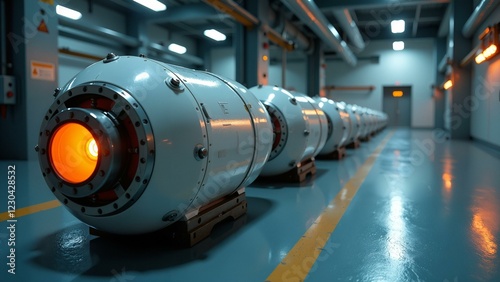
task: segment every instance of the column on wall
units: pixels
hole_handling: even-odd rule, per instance
[[[5,116],[0,117],[0,131],[2,135],[0,147],[0,155],[2,159],[16,159],[21,160],[36,159],[34,148],[37,143],[41,121],[44,117],[45,111],[52,103],[54,90],[57,86],[58,44],[57,38],[58,32],[58,21],[54,3],[50,1],[19,0],[21,1],[6,1],[6,10],[11,11],[6,16],[6,32],[7,67],[7,74],[16,77],[16,104],[5,106]],[[21,20],[25,24],[20,24]]]
[[[446,38],[439,37],[435,39],[436,53],[436,72],[435,76],[436,86],[433,90],[434,91],[433,95],[435,104],[435,128],[445,129],[444,120],[445,101],[444,93],[440,87],[443,82],[446,76],[440,71],[439,67],[442,59],[447,53],[447,48],[446,44],[447,42]]]
[[[318,38],[314,42],[313,52],[307,56],[307,96],[326,96],[326,93],[324,93],[325,79],[325,68],[324,70],[325,62],[324,55],[321,42]]]
[[[251,87],[259,84],[268,85],[269,58],[269,42],[263,31],[257,26],[250,29],[238,24],[235,31],[234,38],[234,43],[236,62],[236,80],[246,86]],[[245,1],[243,7],[260,20],[260,25],[267,24],[268,14],[267,10],[269,10],[268,1],[262,0]]]
[[[449,133],[451,138],[460,139],[465,139],[470,137],[470,107],[467,107],[466,102],[470,100],[471,92],[471,69],[470,65],[462,67],[459,65],[461,60],[469,53],[472,47],[472,40],[464,37],[462,33],[462,29],[465,23],[472,12],[472,0],[465,0],[458,3],[455,1],[450,1],[450,33],[448,45],[450,49],[450,54],[452,61],[452,75],[453,87],[448,90],[451,98],[447,106],[450,113]]]

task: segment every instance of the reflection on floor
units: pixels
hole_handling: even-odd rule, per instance
[[[283,280],[304,277],[309,281],[500,281],[498,247],[500,232],[500,173],[495,172],[500,165],[500,159],[471,141],[446,141],[433,131],[397,129],[391,137],[316,260],[292,267]],[[147,240],[120,240],[90,236],[86,225],[77,220],[63,207],[59,206],[20,217],[15,224],[15,275],[8,273],[10,225],[4,218],[0,225],[0,281],[264,281],[281,262],[323,211],[353,176],[391,130],[386,130],[356,150],[348,150],[346,158],[340,161],[317,160],[318,173],[303,184],[256,182],[247,188],[248,214],[236,220],[224,222],[217,226],[210,238],[191,248],[178,248],[165,239]],[[37,162],[15,161],[0,161],[4,176],[8,165],[15,165],[17,178],[16,203],[17,209],[55,200],[43,181]],[[0,213],[7,211],[7,183],[4,179],[0,184]],[[317,250],[305,250],[311,253]]]

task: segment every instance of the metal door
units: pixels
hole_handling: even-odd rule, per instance
[[[388,114],[389,121],[388,122],[388,126],[398,126],[411,127],[411,86],[385,86],[383,89],[383,111]],[[394,92],[396,91],[402,91],[400,92]]]

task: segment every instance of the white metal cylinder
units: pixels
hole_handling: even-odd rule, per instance
[[[95,63],[78,74],[58,93],[41,126],[38,150],[40,163],[46,181],[53,193],[76,217],[97,229],[116,234],[136,234],[158,230],[182,218],[187,214],[196,213],[199,207],[234,192],[252,182],[259,174],[269,156],[272,143],[272,127],[267,112],[262,103],[242,85],[210,73],[191,70],[140,57],[114,56],[110,54],[105,60]],[[71,176],[74,171],[71,165],[79,162],[66,162],[67,171],[54,171],[54,134],[62,124],[80,124],[92,135],[99,147],[97,160],[93,174],[83,181],[70,183],[64,179],[64,175]],[[113,144],[118,139],[108,138],[108,132],[118,132],[120,144]],[[123,147],[118,151],[109,151],[105,145],[109,144]],[[106,162],[112,156],[120,156],[121,162]],[[99,120],[99,115],[110,121],[106,126]],[[78,154],[74,152],[70,157],[77,161]],[[114,172],[104,183],[102,179]]]
[[[262,176],[270,176],[284,173],[294,168],[297,164],[306,159],[314,157],[321,139],[320,135],[321,130],[319,118],[316,116],[317,112],[308,100],[302,96],[299,97],[282,88],[275,86],[266,86],[259,85],[249,89],[265,106],[270,116],[273,127],[274,136],[271,154],[261,173]]]
[[[343,145],[347,139],[349,132],[349,127],[350,119],[342,111],[333,100],[323,97],[317,97],[314,99],[318,102],[318,106],[325,112],[327,119],[328,125],[328,131],[329,133],[325,145],[321,151],[319,155],[323,155],[331,153]],[[345,116],[343,120],[342,114]],[[345,124],[347,121],[347,125]]]
[[[346,104],[346,110],[349,112],[350,116],[353,121],[355,125],[355,133],[352,137],[353,139],[352,141],[358,140],[363,129],[362,124],[362,122],[359,114],[355,105],[351,104]]]
[[[326,116],[323,110],[319,106],[314,99],[303,94],[302,93],[294,92],[295,97],[297,101],[301,103],[302,111],[304,118],[308,123],[310,129],[307,148],[304,154],[303,159],[305,159],[317,156],[324,146],[328,135],[328,121]]]

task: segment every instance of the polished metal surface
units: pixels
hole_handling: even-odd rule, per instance
[[[500,281],[500,260],[498,256],[500,229],[500,174],[495,172],[500,165],[500,159],[472,141],[446,140],[438,131],[396,129],[377,159],[315,262],[303,261],[310,269],[304,281]],[[188,250],[169,245],[168,240],[127,239],[123,241],[89,236],[87,227],[61,206],[29,214],[18,218],[16,224],[16,276],[7,273],[7,243],[9,235],[5,218],[0,218],[0,281],[264,281],[325,210],[333,198],[337,197],[380,143],[393,130],[385,130],[357,150],[348,150],[346,158],[340,161],[316,161],[318,172],[315,177],[302,184],[254,183],[247,187],[248,214],[236,221],[224,223],[216,227],[211,237]],[[18,214],[25,207],[54,200],[52,193],[46,187],[36,162],[12,161],[0,161],[4,176],[8,165],[16,165],[16,205]],[[0,200],[0,216],[7,210],[7,192],[2,192]],[[7,191],[7,181],[1,180],[0,189]],[[297,265],[295,272],[304,272],[303,265]]]
[[[162,229],[174,222],[198,213],[200,207],[233,193],[252,182],[257,178],[270,153],[272,137],[272,128],[267,111],[256,97],[243,86],[238,83],[207,72],[196,71],[141,57],[119,56],[109,53],[104,60],[90,65],[71,79],[56,96],[40,127],[37,149],[41,168],[48,187],[63,204],[79,219],[98,230],[115,234],[140,234]],[[66,128],[67,124],[79,126],[88,132],[88,141],[73,134],[62,135],[60,128]],[[88,147],[94,141],[95,160],[89,158]],[[77,138],[72,143],[79,143],[74,148],[65,142],[70,137]],[[90,172],[81,177],[82,168]],[[82,165],[91,163],[88,168]]]

